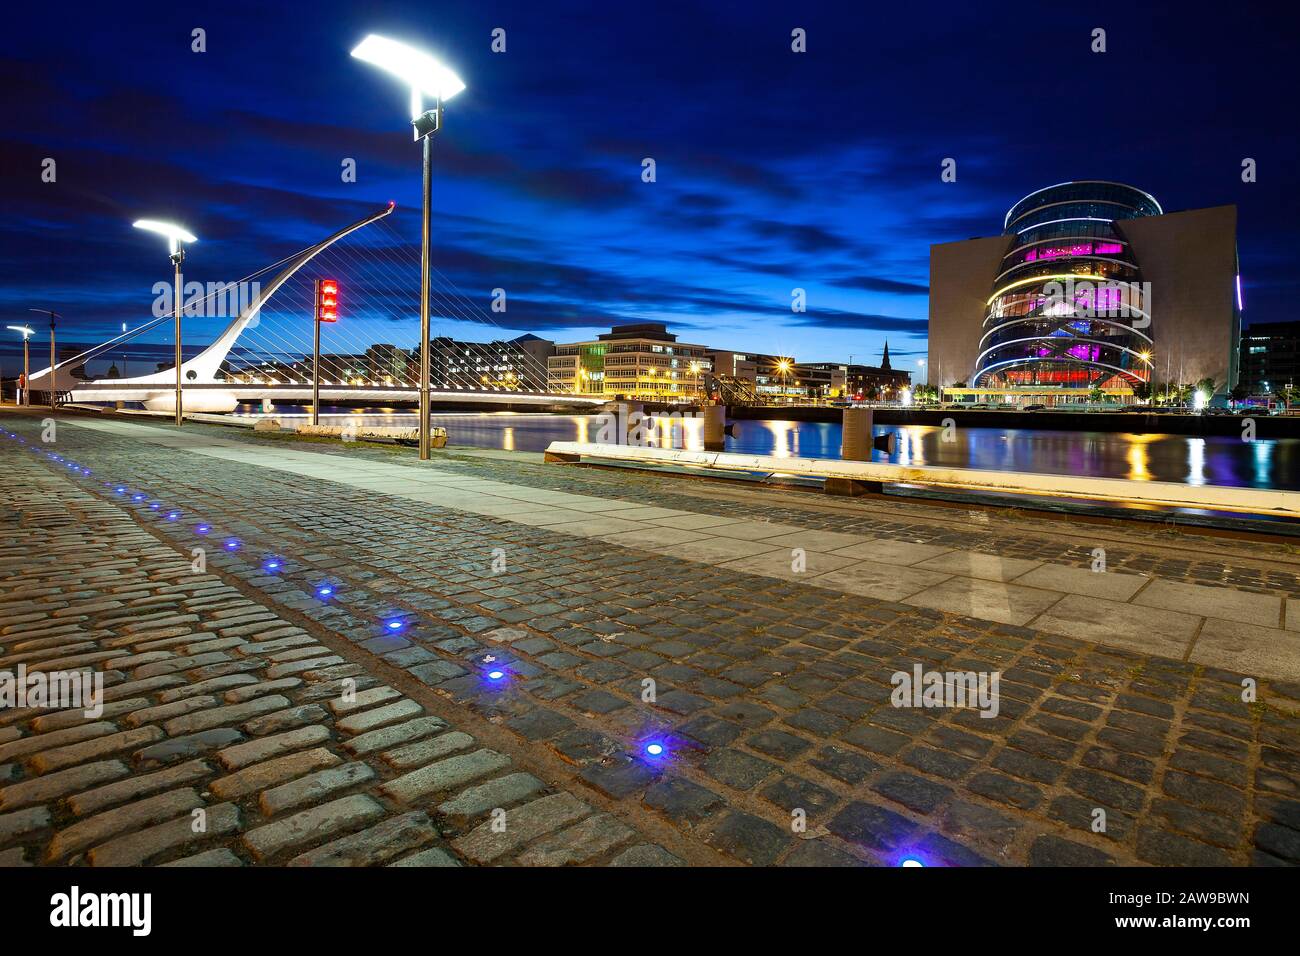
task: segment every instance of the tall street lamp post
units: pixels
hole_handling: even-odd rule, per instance
[[[183,421],[182,378],[182,331],[181,324],[183,289],[182,282],[182,264],[184,260],[184,244],[197,242],[196,237],[183,228],[175,224],[151,220],[138,220],[133,223],[134,227],[161,234],[169,240],[170,259],[174,265],[175,361],[176,374],[175,397],[175,424],[180,427]]]
[[[7,326],[7,330],[18,332],[23,335],[23,364],[21,405],[30,405],[29,388],[29,338],[34,334],[34,330],[27,325],[21,326]]]
[[[465,85],[453,71],[433,57],[408,45],[370,33],[350,54],[355,57],[385,70],[402,80],[410,89],[411,119],[415,141],[422,141],[423,195],[421,255],[420,324],[419,441],[419,459],[428,460],[430,456],[430,326],[429,309],[432,177],[432,137],[442,126],[443,103],[465,89]],[[433,99],[434,107],[426,110],[423,100],[426,95]]]
[[[52,412],[56,409],[57,397],[57,385],[55,365],[56,361],[56,319],[61,318],[59,314],[50,310],[30,308],[29,311],[50,316],[50,359],[49,374],[50,380],[49,403]]]

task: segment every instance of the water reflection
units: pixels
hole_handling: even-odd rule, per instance
[[[877,452],[876,461],[1101,477],[1300,490],[1300,439],[1242,441],[1235,436],[1209,437],[1025,429],[955,428],[947,433],[939,426],[876,426],[876,436],[894,432],[896,443],[893,457]],[[599,431],[597,415],[560,416],[535,413],[450,413],[431,416],[431,424],[447,428],[450,443],[498,449],[539,452],[555,440],[587,442],[596,440]],[[837,458],[841,450],[839,423],[799,423],[787,421],[736,421],[725,443],[728,451],[788,457],[795,456]],[[657,447],[702,449],[702,420],[656,418],[651,439]],[[352,414],[326,408],[321,417],[322,424],[344,424],[414,426],[415,415],[392,410],[364,409]],[[290,422],[306,420],[307,409],[277,406],[275,416]]]
[[[1129,443],[1128,458],[1129,472],[1126,477],[1130,480],[1141,481],[1150,481],[1152,477],[1149,467],[1149,456],[1148,445],[1154,436],[1146,435],[1128,435]]]
[[[1187,483],[1191,485],[1206,485],[1205,472],[1205,449],[1206,443],[1204,438],[1190,437],[1187,439],[1188,445],[1188,464]]]
[[[1255,479],[1254,484],[1260,486],[1268,482],[1273,474],[1272,461],[1275,442],[1257,440],[1248,444],[1252,448],[1255,467],[1254,475]]]

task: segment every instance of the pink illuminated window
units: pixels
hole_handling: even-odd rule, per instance
[[[1048,247],[1030,249],[1026,254],[1024,261],[1029,262],[1040,260],[1045,260],[1068,256],[1082,256],[1092,254],[1094,245],[1089,241],[1068,246]]]

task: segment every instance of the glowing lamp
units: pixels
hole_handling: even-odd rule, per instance
[[[134,221],[133,226],[147,231],[151,231],[162,235],[168,239],[171,253],[174,255],[178,250],[179,243],[197,243],[197,238],[182,227],[173,223],[144,219]]]
[[[400,79],[411,89],[411,120],[419,119],[423,113],[422,95],[446,101],[465,89],[465,85],[453,71],[432,56],[400,42],[370,33],[351,53],[352,56],[381,68]]]

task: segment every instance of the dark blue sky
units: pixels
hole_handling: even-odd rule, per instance
[[[0,88],[3,92],[0,308],[8,325],[33,305],[65,312],[68,336],[97,341],[149,318],[153,284],[169,275],[162,243],[129,227],[136,217],[177,218],[199,235],[186,275],[199,281],[236,279],[293,252],[393,198],[399,205],[386,238],[418,248],[419,168],[400,85],[347,53],[369,31],[439,50],[469,87],[448,105],[447,126],[436,142],[434,265],[483,310],[496,286],[510,296],[500,326],[570,341],[628,319],[664,319],[684,341],[796,355],[801,360],[877,359],[884,340],[908,364],[924,352],[929,244],[998,233],[1006,207],[1034,188],[1077,177],[1126,181],[1152,192],[1168,210],[1236,202],[1248,322],[1293,319],[1300,260],[1296,242],[1295,25],[1263,5],[1025,4],[699,3],[324,3],[302,4],[23,4],[0,33]],[[398,320],[357,314],[351,331],[412,346],[416,339],[413,312]],[[458,322],[435,316],[438,332],[488,340],[499,330]],[[222,321],[195,320],[191,340],[207,340]],[[1108,53],[1089,52],[1092,28],[1107,29]],[[1241,183],[1242,157],[1257,159],[1259,182]],[[40,182],[42,158],[57,159],[57,183]],[[791,313],[792,288],[807,289],[808,312]],[[792,28],[807,30],[807,54],[790,51]],[[192,28],[207,30],[207,53],[190,52]],[[940,182],[943,158],[957,159],[957,183]],[[340,162],[357,159],[358,182],[342,183]],[[657,183],[641,182],[642,158],[657,160]],[[494,27],[506,29],[507,53],[490,52]]]

